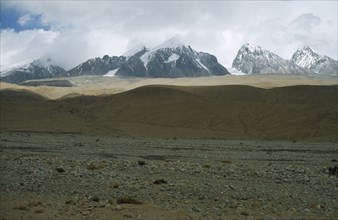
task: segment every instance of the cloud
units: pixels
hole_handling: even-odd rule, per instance
[[[22,26],[23,26],[30,22],[34,21],[34,19],[32,18],[30,14],[26,14],[22,16],[18,19],[17,23],[21,25]]]
[[[290,22],[290,25],[295,29],[309,30],[318,25],[321,23],[321,19],[317,16],[316,16],[311,13],[305,13],[301,15],[297,17],[297,18]]]
[[[1,64],[18,62],[24,60],[36,58],[43,55],[48,55],[66,68],[70,68],[90,58],[106,55],[120,55],[135,45],[142,43],[151,47],[161,43],[172,36],[176,36],[197,50],[214,54],[223,65],[230,66],[240,46],[247,42],[260,45],[286,58],[290,58],[293,52],[300,46],[307,44],[322,54],[325,54],[337,59],[337,2],[332,2],[300,1],[278,1],[268,2],[254,1],[250,2],[220,1],[209,2],[199,1],[123,1],[14,1],[4,1],[5,6],[20,11],[23,25],[27,14],[32,18],[39,15],[39,23],[49,27],[48,31],[33,29],[26,32],[16,32],[8,30],[2,30],[1,47]],[[30,40],[25,44],[26,38]]]
[[[2,68],[6,68],[7,65],[11,66],[16,63],[28,62],[33,60],[42,56],[47,52],[48,48],[61,33],[51,31],[47,31],[40,29],[29,30],[18,32],[10,29],[6,29],[1,31],[1,43],[0,41],[1,62]]]

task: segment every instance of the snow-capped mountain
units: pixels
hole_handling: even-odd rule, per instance
[[[106,55],[102,58],[91,59],[68,71],[68,76],[85,75],[100,75],[111,76],[134,77],[164,77],[168,78],[181,77],[191,77],[229,74],[226,68],[219,64],[216,57],[210,54],[202,52],[197,52],[189,46],[174,38],[168,40],[152,49],[149,49],[142,45],[140,45],[128,51],[119,57],[114,56],[110,57]]]
[[[62,75],[66,72],[62,67],[55,65],[53,65],[51,59],[47,58],[41,58],[23,66],[7,70],[1,73],[1,81],[5,82],[14,83],[20,83],[29,80],[37,79],[52,78],[58,77]]]
[[[68,76],[90,75],[103,75],[114,69],[120,68],[123,63],[125,63],[126,59],[123,55],[119,57],[115,56],[110,57],[106,55],[101,58],[98,58],[90,59],[80,64],[74,68],[66,72]]]
[[[116,71],[116,75],[121,76],[153,77],[166,77],[170,78],[177,77],[192,77],[216,75],[222,75],[229,74],[226,68],[219,64],[216,57],[210,54],[202,52],[198,52],[194,50],[189,46],[174,38],[172,38],[150,50],[144,47],[132,56]]]
[[[236,57],[232,63],[232,67],[237,69],[237,70],[247,74],[267,74],[271,73],[292,74],[307,74],[310,72],[298,66],[292,61],[287,60],[282,58],[275,54],[267,50],[263,50],[260,46],[252,46],[248,44],[244,44],[239,50]]]
[[[293,55],[291,60],[299,66],[306,69],[310,70],[317,74],[336,75],[337,75],[338,67],[338,61],[334,60],[331,58],[327,56],[323,56],[318,54],[312,50],[309,46],[305,46],[303,47],[298,49]]]

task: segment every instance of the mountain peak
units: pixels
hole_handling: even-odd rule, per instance
[[[54,64],[52,64],[52,59],[48,57],[43,57],[45,58],[42,58],[35,60],[27,65],[32,65],[42,67],[47,67]]]
[[[250,43],[246,43],[241,47],[240,51],[244,51],[252,53],[257,52],[255,53],[259,52],[262,52],[262,48],[259,46],[255,46],[248,44]]]
[[[186,46],[189,46],[185,44],[176,38],[174,37],[171,38],[154,48],[155,50],[165,48],[174,48]]]
[[[296,52],[296,53],[299,52],[304,52],[302,53],[306,52],[304,53],[316,54],[308,45],[304,45],[304,46],[298,48]]]
[[[43,57],[32,62],[24,65],[20,67],[14,68],[5,73],[1,74],[2,81],[12,83],[19,83],[23,82],[27,80],[37,79],[52,78],[59,76],[60,76],[66,72],[63,68],[52,63],[52,60],[48,57]]]
[[[139,52],[146,50],[148,49],[142,44],[138,44],[138,45],[132,48],[125,52],[122,56],[129,57],[134,55],[138,53]]]
[[[311,50],[312,52],[312,49],[307,45],[302,46],[300,49],[303,50]]]
[[[329,57],[321,55],[315,52],[308,46],[304,46],[297,49],[297,50],[293,55],[291,59],[294,63],[303,68],[313,71],[314,73],[321,74],[325,74],[336,75],[337,73],[338,62]]]

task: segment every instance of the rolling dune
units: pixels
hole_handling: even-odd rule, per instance
[[[160,86],[153,85],[136,88],[132,90],[113,95],[103,96],[82,96],[53,100],[49,100],[33,93],[25,91],[1,90],[1,131],[28,131],[51,132],[77,132],[89,134],[112,135],[125,135],[155,137],[182,137],[207,138],[265,139],[307,140],[326,141],[336,141],[338,130],[338,101],[337,86],[293,86],[265,89],[248,86],[231,85],[223,86],[194,86],[190,87],[176,86]]]

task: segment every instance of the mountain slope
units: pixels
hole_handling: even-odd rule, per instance
[[[103,75],[114,69],[120,68],[122,64],[126,61],[126,58],[122,56],[119,57],[115,56],[110,57],[106,55],[101,58],[98,58],[90,59],[80,64],[67,72],[67,76],[91,75]]]
[[[87,75],[101,75],[110,76],[133,77],[148,77],[161,78],[192,77],[218,75],[224,75],[229,74],[226,68],[219,64],[216,57],[210,54],[202,52],[197,52],[187,45],[186,45],[174,38],[172,38],[152,49],[149,49],[142,45],[140,45],[128,51],[119,57],[114,56],[110,57],[106,55],[102,58],[91,59],[68,71],[68,76]]]
[[[53,78],[61,76],[67,72],[62,67],[55,65],[53,65],[50,59],[39,59],[32,62],[21,67],[15,68],[2,73],[1,81],[5,82],[14,83],[20,83],[25,81],[28,80],[38,79]]]
[[[317,74],[333,75],[337,75],[338,67],[338,61],[334,60],[331,58],[327,56],[323,56],[316,53],[308,46],[304,46],[304,47],[298,49],[293,55],[291,60],[299,66],[308,70],[312,71]]]
[[[251,46],[248,44],[244,44],[239,50],[236,57],[232,63],[232,67],[244,73],[249,74],[266,74],[270,73],[291,74],[307,74],[308,72],[302,68],[298,66],[293,62],[282,58],[275,54],[269,51],[263,49],[259,46]]]

